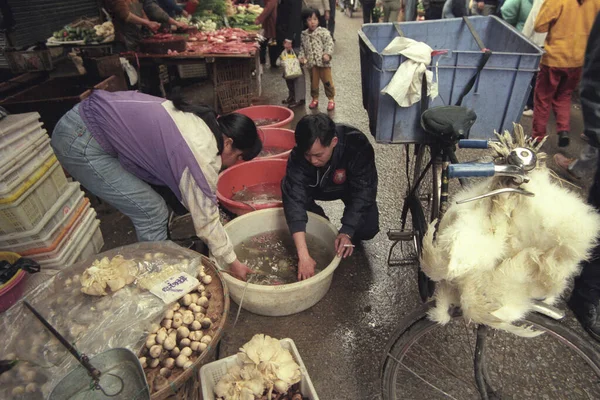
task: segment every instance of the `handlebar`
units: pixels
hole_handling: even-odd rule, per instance
[[[461,139],[458,143],[458,147],[461,148],[482,149],[487,149],[489,146],[489,141],[487,140],[475,139]]]
[[[495,170],[496,166],[492,163],[460,163],[458,164],[450,164],[448,167],[448,174],[449,178],[457,178],[480,177],[487,177],[494,176],[496,171]]]

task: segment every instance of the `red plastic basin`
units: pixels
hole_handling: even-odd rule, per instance
[[[220,174],[217,186],[217,197],[220,203],[228,210],[237,215],[242,215],[256,210],[280,207],[282,206],[281,202],[258,204],[253,207],[244,203],[232,200],[233,195],[239,191],[251,186],[268,183],[279,184],[285,175],[287,163],[287,160],[281,159],[260,159],[236,165],[227,169]]]
[[[275,119],[280,121],[269,125],[260,126],[260,128],[281,128],[290,129],[294,115],[293,111],[285,107],[269,105],[261,105],[257,106],[253,106],[240,109],[235,111],[236,112],[247,116],[256,122],[257,120],[266,119]]]
[[[19,270],[9,281],[2,285],[0,285],[0,313],[4,312],[20,299],[25,288],[27,274],[24,270]],[[18,254],[9,252],[0,252],[0,260],[8,260],[11,264],[17,261],[20,257]]]
[[[295,145],[295,138],[294,131],[288,129],[278,128],[259,128],[258,133],[264,148],[270,148],[287,149],[283,152],[269,156],[258,156],[253,160],[278,159],[288,159],[292,150]],[[240,160],[235,164],[241,164],[246,162]]]

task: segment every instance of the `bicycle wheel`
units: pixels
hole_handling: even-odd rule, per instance
[[[492,386],[501,399],[591,399],[600,398],[600,358],[593,346],[574,332],[560,323],[542,315],[533,313],[525,318],[523,322],[545,333],[535,338],[523,338],[501,331],[490,330],[486,344],[486,372]],[[382,389],[385,400],[402,399],[479,399],[480,395],[475,383],[473,362],[477,327],[469,324],[457,313],[449,324],[443,326],[427,319],[426,313],[432,304],[428,304],[407,318],[389,342],[382,372]]]

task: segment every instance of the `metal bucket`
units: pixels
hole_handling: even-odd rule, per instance
[[[122,348],[116,348],[98,354],[90,358],[90,363],[97,369],[102,372],[99,383],[104,391],[92,389],[93,382],[86,369],[79,365],[68,374],[58,383],[49,396],[49,400],[117,399],[138,400],[150,399],[150,394],[144,371],[137,357],[132,351]]]

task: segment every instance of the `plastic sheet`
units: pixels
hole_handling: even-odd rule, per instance
[[[149,326],[160,320],[168,305],[143,288],[139,279],[117,291],[104,296],[90,296],[82,293],[79,277],[95,260],[89,259],[66,268],[27,294],[23,299],[28,301],[62,334],[82,353],[90,356],[112,348],[122,347],[137,352],[145,340]],[[45,399],[55,385],[78,363],[47,331],[37,319],[19,302],[3,314],[0,320],[0,359],[10,359],[15,357],[22,360],[14,369],[0,376],[0,399]],[[201,263],[200,255],[170,242],[146,242],[114,249],[97,255],[94,259],[119,255],[137,262],[138,275],[148,278],[149,274],[163,271],[170,266],[178,271],[186,272],[194,276]]]

